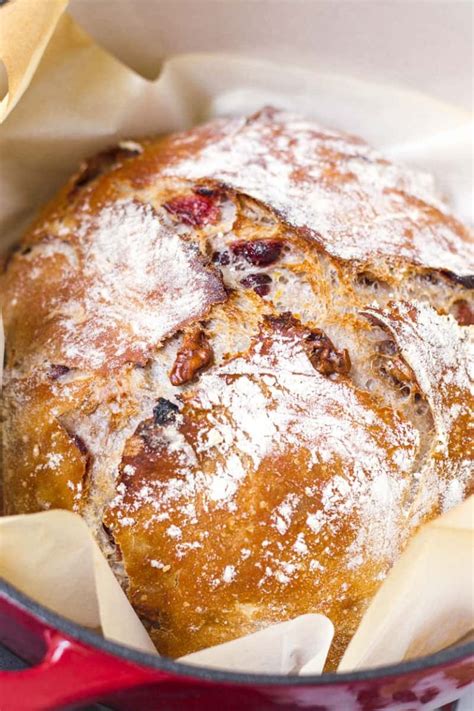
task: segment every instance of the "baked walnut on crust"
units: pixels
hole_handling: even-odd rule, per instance
[[[374,593],[418,525],[467,497],[472,485],[472,340],[472,237],[436,194],[430,178],[393,165],[360,140],[270,108],[245,119],[223,119],[158,140],[128,141],[89,160],[45,209],[5,265],[1,288],[6,337],[3,445],[5,512],[24,513],[61,506],[81,513],[89,524],[161,653],[176,657],[308,612],[325,612],[335,624],[336,639],[327,668],[335,667]]]

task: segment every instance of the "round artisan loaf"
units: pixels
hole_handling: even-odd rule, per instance
[[[23,513],[58,507],[78,511],[87,521],[161,653],[176,657],[308,612],[326,613],[336,625],[336,640],[329,666],[333,669],[383,578],[418,525],[465,498],[472,485],[472,389],[468,371],[474,264],[471,237],[436,193],[429,178],[392,165],[362,141],[270,108],[248,118],[221,120],[159,140],[126,142],[87,161],[46,209],[5,263],[1,287],[6,337],[6,360],[3,402],[3,459],[6,514]]]

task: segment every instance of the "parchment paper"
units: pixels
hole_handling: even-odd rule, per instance
[[[374,599],[341,662],[339,670],[345,671],[393,663],[437,651],[468,636],[474,626],[474,578],[472,561],[474,534],[474,496],[461,505],[421,529],[396,564]],[[155,649],[101,553],[88,528],[79,515],[66,511],[49,511],[36,514],[0,518],[0,576],[47,607],[79,624],[100,632],[107,638],[150,652]],[[324,615],[308,614],[227,643],[181,658],[183,662],[201,666],[258,673],[316,674],[322,671],[334,632],[332,624]]]
[[[470,497],[464,503],[422,528],[410,543],[379,591],[365,615],[340,664],[340,671],[392,663],[425,655],[448,646],[468,635],[474,626],[474,497]]]
[[[227,55],[204,54],[167,58],[156,81],[144,79],[96,45],[67,15],[62,15],[66,0],[18,0],[0,9],[0,55],[7,70],[9,90],[0,105],[5,120],[0,129],[0,224],[2,249],[17,238],[38,207],[52,195],[85,155],[121,139],[186,128],[215,115],[248,113],[267,103],[299,111],[327,125],[359,134],[398,159],[433,172],[460,215],[472,220],[471,118],[464,112],[418,93],[318,72],[316,66],[294,67]],[[432,652],[457,640],[472,628],[474,589],[472,558],[474,504],[472,500],[421,530],[378,593],[344,657],[341,669],[370,666]],[[18,587],[51,608],[118,641],[149,650],[152,645],[81,519],[72,513],[55,511],[0,519],[0,573]],[[332,624],[321,615],[306,615],[239,640],[189,656],[190,663],[259,672],[314,673],[321,671],[332,636]]]
[[[0,520],[0,573],[7,581],[45,606],[81,625],[103,633],[106,638],[148,651],[155,651],[152,643],[129,603],[83,520],[79,516],[67,511],[59,510],[28,515],[4,517]]]

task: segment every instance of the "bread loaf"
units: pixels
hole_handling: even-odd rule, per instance
[[[328,667],[333,669],[377,589],[418,525],[466,498],[472,487],[472,345],[474,257],[470,232],[451,213],[429,177],[392,164],[360,140],[269,107],[246,119],[221,119],[189,131],[153,140],[127,141],[88,160],[46,208],[5,263],[1,289],[6,337],[3,443],[5,510],[9,515],[61,507],[79,512],[87,521],[160,652],[175,658],[310,611],[327,614],[336,626],[336,641]]]

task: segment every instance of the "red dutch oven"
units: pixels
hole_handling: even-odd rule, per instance
[[[286,711],[292,709],[320,711],[375,711],[379,709],[396,709],[403,711],[440,707],[460,697],[462,689],[474,680],[474,644],[470,643],[450,648],[436,654],[405,663],[359,672],[306,677],[239,674],[194,667],[142,652],[108,641],[44,608],[5,582],[0,581],[0,641],[8,648],[35,666],[24,670],[0,672],[0,711],[41,711],[73,707],[98,700],[118,710],[175,711]]]

